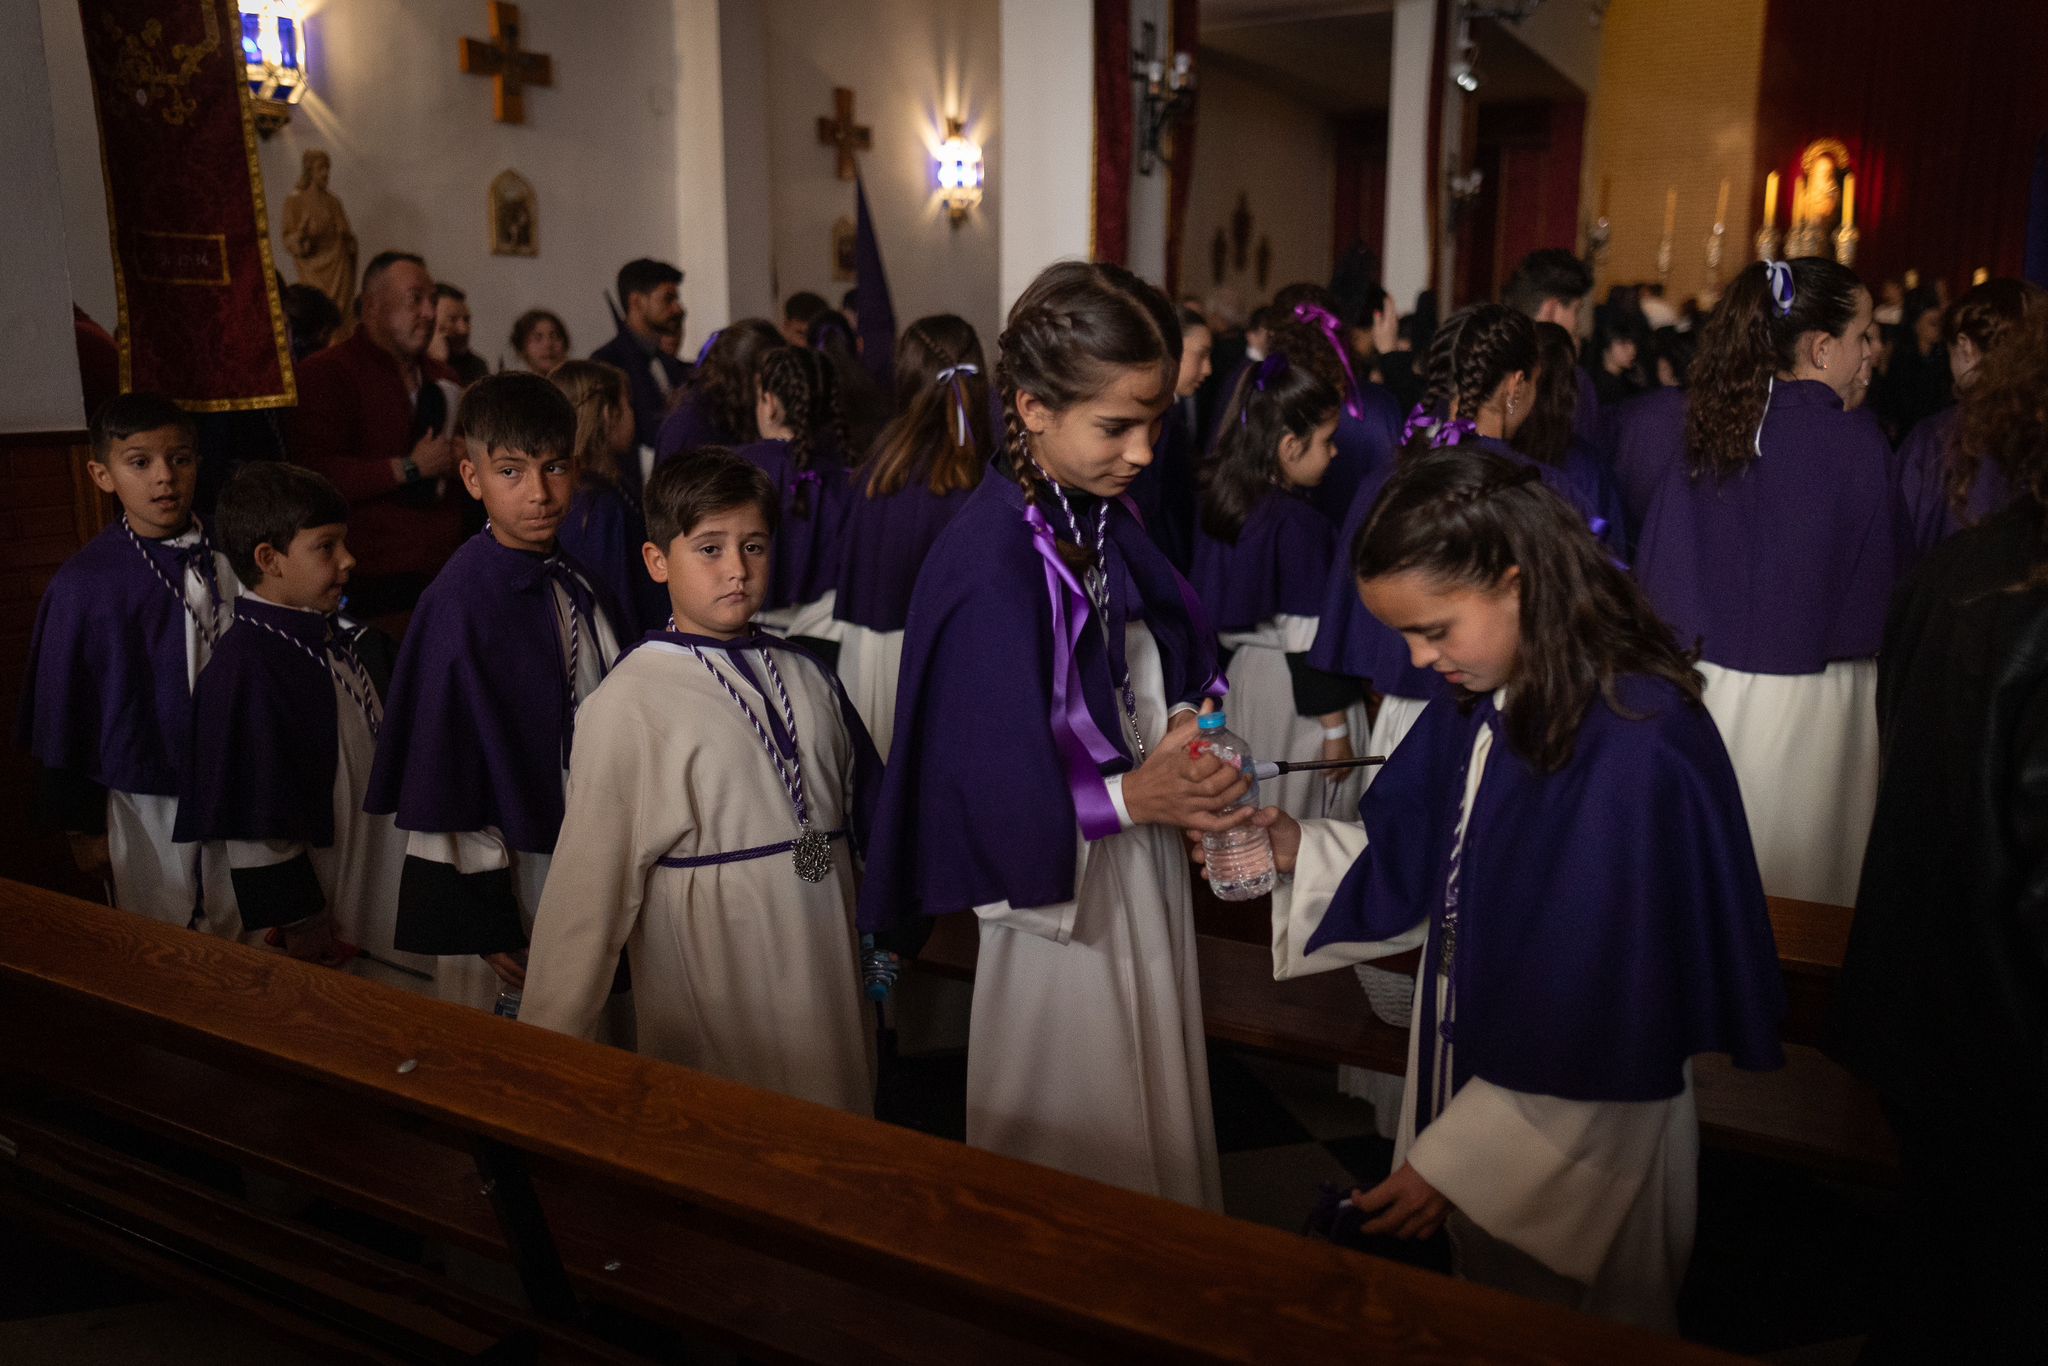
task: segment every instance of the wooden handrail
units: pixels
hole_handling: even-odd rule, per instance
[[[109,1030],[236,1070],[296,1078],[459,1136],[480,1136],[708,1215],[761,1249],[854,1282],[865,1280],[1091,1358],[1281,1362],[1332,1359],[1651,1362],[1727,1360],[1716,1353],[769,1093],[34,889],[0,881],[0,994],[54,1031]]]

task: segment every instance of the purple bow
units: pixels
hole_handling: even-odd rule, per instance
[[[793,476],[790,486],[790,491],[794,492],[801,486],[807,485],[815,487],[822,485],[822,476],[814,470],[803,470],[798,472]]]
[[[1422,404],[1417,404],[1411,411],[1403,428],[1400,444],[1405,448],[1418,434],[1430,433],[1429,449],[1437,449],[1460,444],[1465,438],[1477,435],[1476,424],[1466,419],[1441,418],[1431,413]]]
[[[1796,284],[1793,271],[1789,263],[1781,260],[1765,261],[1767,283],[1775,312],[1780,317],[1788,316],[1796,299]]]
[[[1285,353],[1277,351],[1261,360],[1253,376],[1253,391],[1261,393],[1265,392],[1272,381],[1286,374],[1290,366]],[[1248,423],[1249,395],[1247,401],[1240,406],[1240,428],[1245,427]]]
[[[693,363],[696,366],[701,366],[722,333],[722,329],[716,329],[709,334],[701,347]]]
[[[1345,372],[1348,388],[1344,406],[1347,413],[1354,419],[1363,419],[1363,406],[1348,347],[1343,341],[1341,324],[1335,315],[1318,305],[1306,302],[1297,305],[1293,313],[1297,320],[1309,323],[1321,330],[1334,349]]]
[[[1027,505],[1025,519],[1032,532],[1033,546],[1043,562],[1053,628],[1052,697],[1049,719],[1083,837],[1093,842],[1119,833],[1123,827],[1100,771],[1100,765],[1125,757],[1103,734],[1086,706],[1077,652],[1093,608],[1088,594],[1058,554],[1055,535],[1040,509]]]

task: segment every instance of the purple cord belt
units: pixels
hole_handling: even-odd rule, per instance
[[[790,852],[796,847],[796,840],[791,840],[718,854],[682,858],[664,857],[656,861],[657,867],[684,869],[714,866],[750,861]],[[843,828],[826,833],[827,840],[835,840],[845,837],[848,832]]]

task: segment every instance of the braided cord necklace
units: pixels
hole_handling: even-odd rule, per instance
[[[1095,609],[1106,649],[1110,646],[1110,598],[1106,552],[1109,499],[1103,499],[1095,522],[1093,552],[1096,563],[1084,576],[1084,586]],[[1129,662],[1126,658],[1122,679],[1112,679],[1128,723],[1130,735],[1136,749],[1136,764],[1143,766],[1148,752],[1139,725]],[[1033,460],[1033,466],[1052,489],[1070,527],[1080,541],[1082,529],[1063,488],[1042,466]]]

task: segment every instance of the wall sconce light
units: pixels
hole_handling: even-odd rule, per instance
[[[970,211],[981,203],[985,173],[982,147],[965,138],[961,120],[948,117],[946,137],[935,153],[937,180],[941,202],[945,205],[950,222],[956,227],[964,221]]]
[[[304,19],[298,0],[240,0],[241,44],[252,100],[252,110],[259,133],[266,138],[290,121],[291,109],[306,93],[306,52]]]
[[[1175,52],[1170,69],[1156,54],[1157,26],[1149,22],[1142,25],[1143,45],[1133,51],[1133,79],[1144,83],[1144,96],[1136,117],[1140,136],[1139,174],[1150,176],[1158,165],[1164,135],[1169,125],[1193,111],[1196,91],[1190,52]]]

